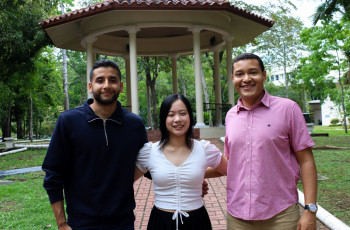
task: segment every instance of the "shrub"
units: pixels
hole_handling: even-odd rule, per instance
[[[337,118],[332,118],[334,119],[331,119],[330,123],[333,125],[335,125],[339,123],[341,121]]]

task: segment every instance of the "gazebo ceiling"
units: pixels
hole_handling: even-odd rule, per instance
[[[273,26],[273,22],[234,6],[227,2],[204,0],[161,1],[141,0],[137,1],[131,0],[110,0],[40,22],[40,24],[55,45],[60,48],[86,52],[86,41],[94,41],[94,52],[97,53],[118,56],[128,55],[129,44],[129,31],[137,31],[137,54],[141,56],[158,56],[176,54],[188,54],[193,52],[193,30],[200,31],[200,43],[202,51],[208,50],[225,45],[225,39],[232,40],[232,47],[240,46],[248,43],[256,37]]]

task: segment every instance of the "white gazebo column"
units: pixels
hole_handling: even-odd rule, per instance
[[[172,57],[171,58],[172,64],[172,73],[173,89],[173,94],[178,94],[178,85],[177,68],[177,59],[178,55],[176,54],[172,54],[168,56]]]
[[[138,88],[137,67],[137,55],[136,38],[136,34],[139,30],[138,28],[134,27],[127,30],[129,34],[129,45],[130,65],[130,79],[131,91],[131,106],[132,104],[131,112],[136,113],[134,114],[139,114],[139,109]]]
[[[201,29],[196,27],[192,29],[193,39],[193,43],[194,63],[195,81],[196,101],[196,116],[197,122],[195,126],[196,127],[205,127],[203,111],[202,87],[201,78],[201,59],[200,54],[201,56],[200,49],[200,33]]]
[[[125,77],[126,89],[127,105],[128,110],[132,111],[131,110],[131,92],[130,75],[130,57],[127,55],[124,56],[125,64],[125,71],[126,69]],[[125,91],[125,88],[124,89]]]
[[[226,66],[227,72],[227,77],[228,89],[228,93],[229,105],[230,103],[232,107],[233,106],[235,105],[234,91],[234,88],[232,80],[232,43],[233,37],[231,36],[226,36],[225,39],[226,44],[227,62],[227,68]]]
[[[215,90],[214,88],[215,94],[215,101],[216,119],[216,126],[222,126],[222,108],[221,87],[220,78],[219,53],[221,49],[220,47],[216,47],[215,49],[214,47],[214,80]]]
[[[90,72],[92,68],[95,61],[95,56],[93,50],[93,44],[97,39],[94,37],[86,37],[84,40],[86,47],[86,61],[87,65],[86,70],[86,78],[87,94],[88,98],[92,98],[92,94],[89,93],[89,89],[88,85],[90,81]]]

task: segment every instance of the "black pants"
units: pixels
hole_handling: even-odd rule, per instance
[[[210,221],[209,216],[204,206],[202,207],[196,210],[188,212],[189,216],[188,217],[182,216],[183,225],[181,221],[180,217],[178,217],[178,230],[212,230],[211,222]],[[151,212],[147,228],[147,230],[176,230],[176,220],[172,220],[173,213],[168,212],[160,210],[154,206]]]

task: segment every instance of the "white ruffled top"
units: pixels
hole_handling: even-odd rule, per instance
[[[177,219],[179,213],[182,221],[182,215],[187,216],[186,210],[194,210],[203,206],[202,193],[202,187],[205,171],[208,167],[217,168],[221,160],[221,153],[219,149],[208,141],[202,140],[200,141],[194,140],[193,150],[189,156],[183,164],[177,167],[168,160],[160,149],[159,146],[159,142],[153,143],[150,142],[145,144],[138,154],[136,165],[142,172],[150,171],[154,185],[155,202],[155,206],[162,209],[176,210],[172,219]]]

